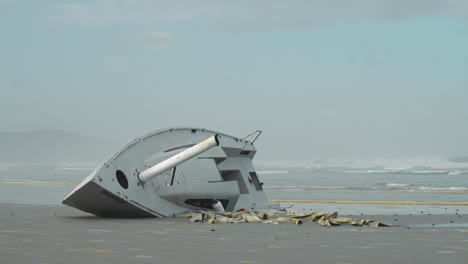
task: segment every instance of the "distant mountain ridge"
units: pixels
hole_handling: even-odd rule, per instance
[[[40,163],[55,164],[67,162],[102,162],[119,149],[119,144],[112,140],[102,139],[80,135],[62,130],[34,130],[36,131],[12,132],[0,132],[0,163]]]

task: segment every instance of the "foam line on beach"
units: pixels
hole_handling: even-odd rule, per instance
[[[73,186],[76,184],[74,183],[59,181],[51,182],[53,181],[14,181],[4,180],[0,180],[0,184],[13,184],[32,185],[43,186],[56,187]]]
[[[272,199],[274,200],[269,200],[269,202],[290,203],[319,203],[342,204],[370,204],[393,205],[439,205],[444,206],[442,205],[451,206],[468,206],[468,201],[467,203],[461,202],[446,203],[444,202],[416,202],[406,201],[402,202],[386,201],[334,201],[330,200],[326,201],[318,200],[276,200]]]

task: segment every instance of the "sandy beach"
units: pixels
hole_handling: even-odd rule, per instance
[[[352,216],[363,219],[374,219],[382,222],[401,225],[397,227],[356,227],[344,226],[325,228],[313,222],[306,222],[302,225],[286,224],[279,225],[261,224],[215,224],[193,223],[187,220],[170,218],[116,219],[98,218],[65,206],[49,205],[0,204],[0,259],[2,264],[31,263],[468,263],[468,215],[449,214],[441,215],[430,215],[415,211],[413,215]]]

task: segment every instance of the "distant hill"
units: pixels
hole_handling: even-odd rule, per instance
[[[36,130],[38,131],[14,132],[0,132],[0,163],[41,163],[54,164],[68,162],[101,162],[108,158],[122,146],[114,141],[84,136],[60,130]]]

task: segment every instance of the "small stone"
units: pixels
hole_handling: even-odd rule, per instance
[[[211,229],[211,231],[215,231],[215,229]]]

